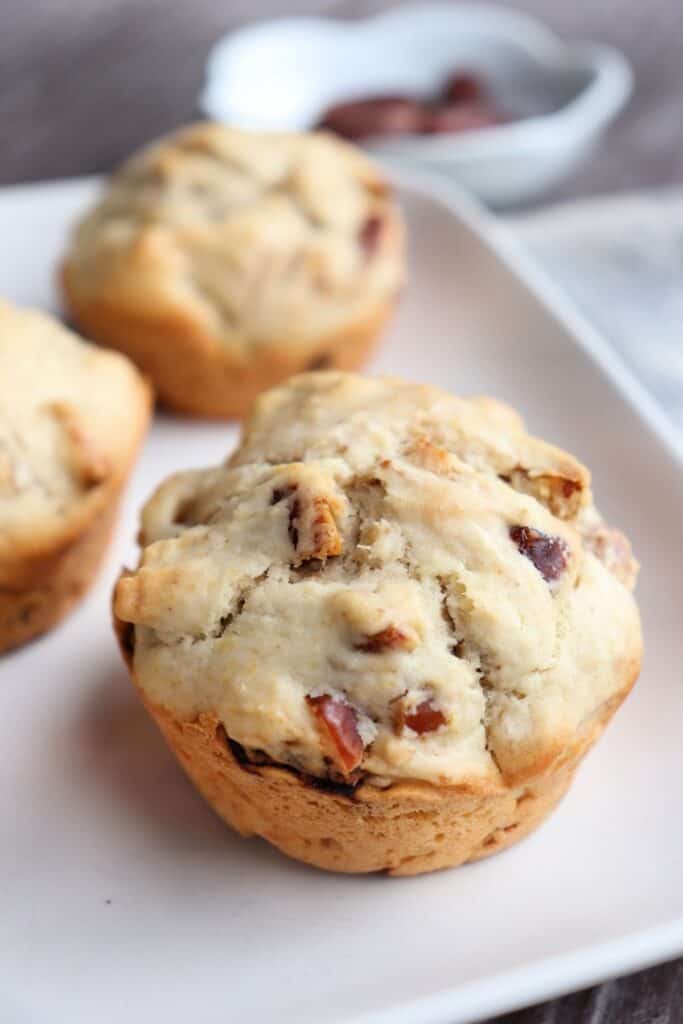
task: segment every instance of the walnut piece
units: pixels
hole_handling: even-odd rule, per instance
[[[298,497],[292,502],[288,526],[289,536],[299,561],[314,559],[322,560],[339,555],[342,551],[342,539],[337,528],[328,500],[321,496],[315,496],[310,502]]]
[[[406,454],[414,464],[424,469],[439,475],[447,475],[462,467],[460,460],[446,449],[436,445],[427,438],[418,435],[406,450]]]
[[[399,701],[395,707],[394,722],[395,731],[400,735],[406,727],[420,735],[434,731],[446,723],[447,719],[443,712],[433,702],[429,697],[416,706],[408,708],[403,700]]]
[[[82,418],[77,408],[67,402],[55,401],[49,407],[50,411],[62,425],[68,438],[72,468],[82,486],[89,488],[103,482],[110,475],[111,467],[107,455],[100,450],[89,436],[82,422]]]
[[[518,466],[509,473],[505,478],[516,490],[533,496],[550,510],[553,514],[562,519],[572,519],[579,513],[587,498],[587,481],[585,471],[579,466],[574,473],[568,467],[563,474],[536,471]]]

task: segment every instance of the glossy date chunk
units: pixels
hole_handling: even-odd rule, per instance
[[[569,552],[566,542],[560,537],[548,535],[531,527],[516,525],[509,528],[509,532],[520,553],[529,559],[547,582],[551,583],[558,580],[567,567]]]
[[[319,728],[335,754],[335,759],[346,774],[352,772],[361,762],[364,750],[363,741],[358,730],[356,713],[350,705],[329,695],[308,696],[306,700],[316,719]]]

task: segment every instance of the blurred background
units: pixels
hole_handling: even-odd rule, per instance
[[[314,0],[293,6],[274,0],[36,0],[27,4],[1,0],[2,28],[0,35],[0,121],[5,139],[0,156],[0,183],[45,179],[108,170],[138,145],[196,116],[207,52],[220,35],[246,22],[277,16],[312,13],[351,18],[388,9],[395,5],[377,0]],[[683,179],[682,99],[683,95],[683,11],[680,0],[517,0],[510,4],[502,4],[533,13],[566,38],[591,39],[611,44],[623,51],[633,66],[637,83],[631,101],[593,152],[549,198],[584,196],[671,183]]]

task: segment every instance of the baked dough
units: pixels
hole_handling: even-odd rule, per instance
[[[88,345],[49,316],[0,302],[0,652],[12,648],[47,630],[64,616],[87,589],[101,560],[114,521],[118,499],[148,425],[151,390],[125,357]]]
[[[175,475],[162,485],[143,511],[140,566],[120,579],[113,608],[126,639],[135,684],[185,768],[220,814],[242,831],[261,834],[291,855],[336,870],[412,872],[454,864],[494,851],[535,827],[563,793],[577,764],[635,681],[641,661],[640,619],[631,592],[637,569],[625,536],[605,526],[593,504],[588,471],[568,453],[528,435],[515,411],[489,398],[460,399],[431,387],[337,373],[305,374],[259,398],[237,451],[224,467]]]
[[[153,381],[160,398],[174,409],[198,415],[231,417],[243,414],[258,392],[301,370],[313,368],[357,368],[368,357],[393,308],[404,277],[404,232],[399,210],[382,175],[360,151],[328,134],[258,135],[203,122],[184,129],[140,152],[123,166],[76,229],[63,266],[64,293],[72,316],[88,335],[129,355]]]

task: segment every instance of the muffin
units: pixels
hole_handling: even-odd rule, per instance
[[[209,803],[240,833],[260,835],[291,856],[332,871],[413,874],[462,863],[503,849],[537,827],[570,785],[575,768],[634,684],[642,658],[639,615],[631,593],[637,570],[626,537],[604,524],[592,501],[589,472],[568,453],[528,435],[515,411],[489,398],[460,399],[431,387],[339,373],[304,374],[259,398],[238,449],[224,467],[176,474],[163,484],[142,512],[140,567],[119,579],[113,604],[121,641],[139,692],[176,756]]]
[[[57,623],[84,594],[100,564],[113,524],[119,497],[149,421],[150,389],[126,358],[87,344],[45,314],[0,303],[0,651],[6,651],[42,633]]]
[[[304,369],[355,369],[367,358],[391,312],[404,277],[403,223],[387,182],[360,151],[328,134],[259,135],[203,122],[180,131],[135,155],[114,177],[100,200],[76,229],[61,274],[67,305],[74,319],[88,335],[129,355],[153,381],[160,399],[176,410],[200,416],[231,417],[243,415],[257,393]]]

